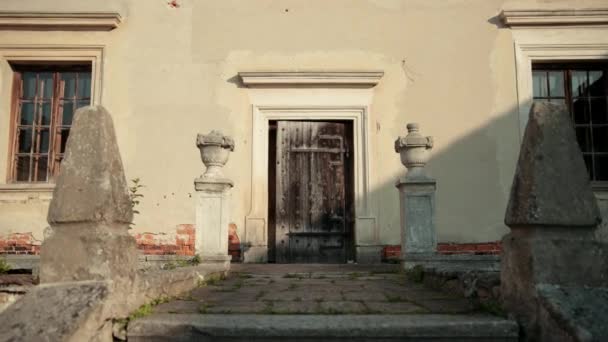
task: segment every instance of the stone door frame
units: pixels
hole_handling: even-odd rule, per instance
[[[353,126],[355,220],[353,230],[357,261],[380,262],[379,233],[370,197],[370,181],[373,171],[370,160],[371,142],[370,118],[373,89],[384,75],[383,71],[304,71],[292,72],[254,71],[252,72],[239,72],[239,76],[246,89],[251,104],[252,128],[251,146],[252,150],[251,175],[251,208],[245,219],[245,230],[243,236],[244,262],[267,262],[268,252],[268,170],[269,148],[269,120],[331,120],[351,121]]]
[[[267,253],[268,229],[268,190],[269,186],[268,171],[269,147],[268,143],[269,123],[274,120],[317,120],[330,121],[334,120],[351,121],[353,129],[354,165],[354,177],[355,189],[354,193],[355,221],[353,229],[356,249],[358,255],[360,247],[364,247],[365,242],[373,242],[377,240],[376,217],[370,213],[369,202],[369,176],[370,172],[369,161],[368,107],[360,106],[310,106],[306,107],[296,106],[253,106],[252,172],[251,209],[245,220],[245,229],[244,240],[246,245],[245,252],[245,262],[265,262]],[[372,235],[371,241],[367,235]]]

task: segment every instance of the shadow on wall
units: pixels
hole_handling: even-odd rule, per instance
[[[511,186],[519,154],[520,146],[518,109],[515,107],[508,111],[501,113],[487,123],[446,146],[441,136],[437,136],[424,122],[419,122],[421,135],[434,137],[435,145],[426,168],[428,173],[437,180],[436,205],[436,219],[435,224],[439,243],[476,243],[498,241],[509,231],[504,224],[505,211],[509,199]],[[373,200],[378,206],[378,223],[381,236],[390,243],[399,244],[400,238],[399,217],[382,213],[399,213],[399,196],[395,184],[397,179],[405,175],[406,170],[403,166],[403,171],[373,190],[371,194]],[[604,197],[598,196],[598,203],[605,219],[596,234],[599,240],[608,241],[608,196]],[[392,146],[378,146],[379,151],[388,151]],[[405,127],[407,122],[403,122],[401,136],[407,134]],[[399,162],[399,156],[395,152],[394,157]],[[376,165],[376,171],[382,166]]]
[[[425,136],[433,136],[434,144],[426,169],[429,175],[437,180],[435,222],[439,243],[463,243],[497,241],[508,231],[503,222],[512,179],[519,151],[519,126],[517,109],[503,113],[484,125],[448,144],[430,128],[428,124],[421,122],[420,133]],[[395,174],[371,193],[378,206],[380,234],[389,238],[399,244],[399,218],[392,215],[382,215],[382,213],[399,213],[399,196],[395,184],[396,180],[405,175],[406,171],[404,166],[399,174]],[[407,122],[403,122],[399,135],[403,136],[407,134],[405,127]],[[379,146],[379,150],[388,151],[393,146]],[[399,163],[399,155],[393,151],[395,160]]]

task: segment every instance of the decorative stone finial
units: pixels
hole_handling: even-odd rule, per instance
[[[517,167],[511,189],[511,193],[505,217],[505,224],[509,226],[543,226],[594,227],[602,221],[596,200],[591,188],[587,171],[567,108],[563,105],[546,102],[537,102],[532,107],[521,146]]]
[[[196,144],[200,150],[201,158],[206,167],[206,172],[201,177],[201,179],[220,179],[224,178],[222,167],[227,163],[229,157],[229,153],[234,150],[235,146],[234,141],[231,137],[223,135],[221,132],[213,130],[208,134],[198,134]]]
[[[131,202],[113,126],[111,115],[101,106],[87,106],[77,110],[74,117],[71,133],[66,148],[65,158],[62,163],[48,214],[48,220],[49,224],[62,223],[87,222],[128,223],[132,222],[132,213]]]
[[[433,147],[433,140],[431,136],[424,137],[419,132],[419,123],[407,123],[408,136],[400,137],[395,141],[395,151],[400,154],[402,163],[408,170],[408,176],[424,175],[424,168],[429,159],[429,155],[428,151]]]

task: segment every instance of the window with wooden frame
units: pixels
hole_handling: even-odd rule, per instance
[[[549,63],[539,62],[533,64],[533,95],[534,101],[547,101],[566,104],[574,124],[577,138],[590,178],[593,182],[606,184],[608,180],[608,61],[602,62],[570,63]]]
[[[36,182],[52,182],[58,173],[64,154],[75,110],[80,107],[90,105],[91,101],[91,65],[34,64],[22,65],[13,65],[14,75],[12,106],[11,149],[11,155],[9,175],[9,181],[16,183],[21,182],[31,183]]]

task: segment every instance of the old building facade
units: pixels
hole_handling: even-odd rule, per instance
[[[502,221],[530,104],[537,99],[569,103],[580,145],[602,210],[608,209],[605,183],[608,179],[608,4],[606,0],[551,1],[465,0],[323,0],[250,1],[148,0],[75,1],[8,0],[0,3],[0,240],[1,254],[34,253],[44,236],[48,206],[75,108],[90,104],[102,104],[112,113],[127,177],[140,180],[136,219],[132,230],[146,253],[194,254],[195,192],[193,181],[204,171],[195,141],[197,134],[218,130],[234,138],[235,147],[223,172],[232,182],[229,224],[239,237],[246,262],[335,262],[380,260],[384,248],[400,244],[398,192],[394,183],[405,171],[392,146],[395,138],[406,133],[405,123],[418,122],[423,133],[434,136],[435,143],[427,169],[437,181],[436,212],[437,239],[444,251],[459,245],[487,253],[507,230]],[[277,222],[288,222],[291,247],[281,245]]]

